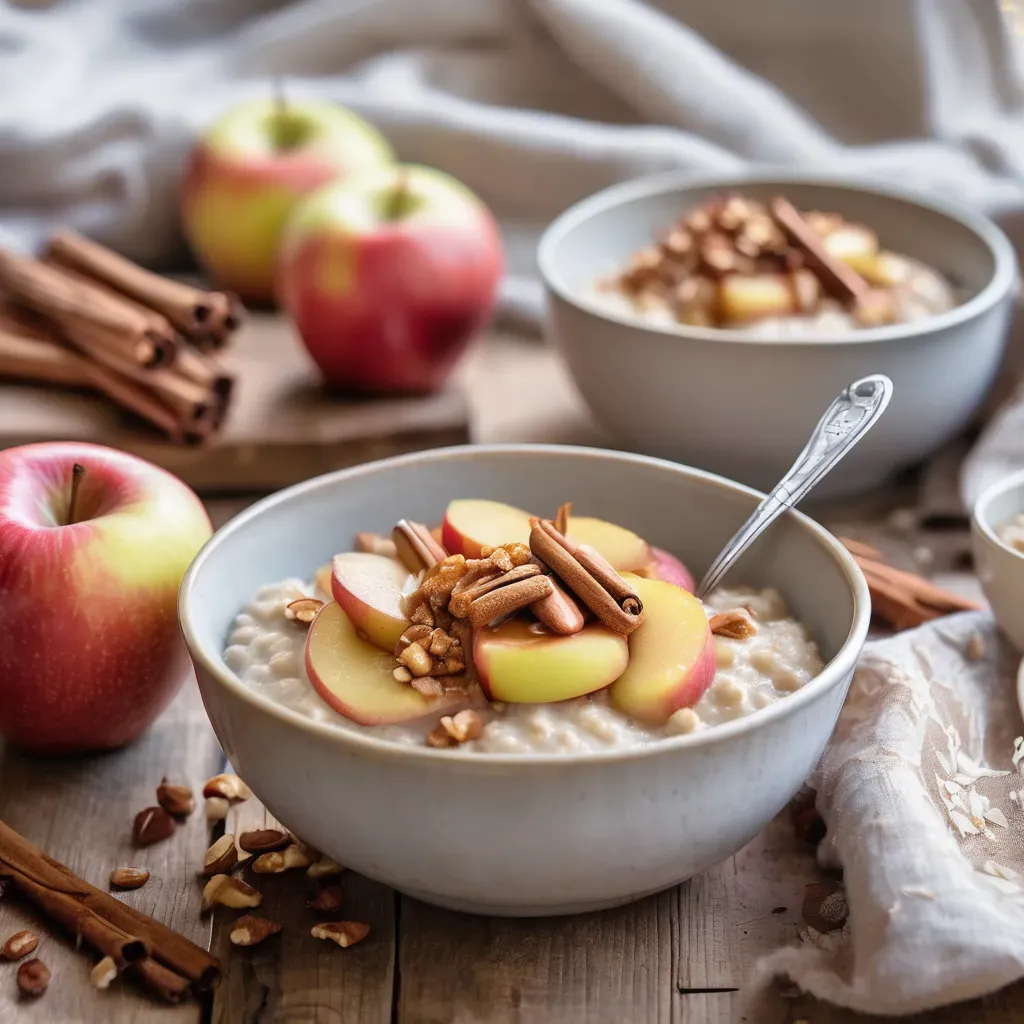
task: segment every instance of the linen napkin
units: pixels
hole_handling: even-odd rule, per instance
[[[817,790],[817,808],[829,828],[817,852],[823,867],[842,867],[850,918],[842,931],[822,935],[807,929],[800,947],[779,949],[759,962],[756,983],[781,974],[818,998],[862,1012],[900,1016],[980,996],[1024,976],[1024,730],[1017,704],[1015,679],[1019,656],[1011,650],[988,613],[972,612],[945,618],[866,647],[830,744],[809,783]]]

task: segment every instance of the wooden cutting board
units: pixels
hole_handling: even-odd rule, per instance
[[[456,383],[438,394],[422,397],[351,399],[328,395],[319,384],[316,370],[283,318],[256,314],[234,340],[223,360],[238,377],[234,403],[220,436],[201,447],[176,446],[161,440],[158,434],[105,400],[92,395],[30,385],[0,384],[0,448],[40,441],[65,440],[89,441],[128,451],[159,464],[205,493],[271,490],[324,472],[400,453],[469,441],[469,412],[463,392]]]

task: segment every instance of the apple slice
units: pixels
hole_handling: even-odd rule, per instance
[[[398,723],[431,714],[465,701],[465,697],[455,694],[429,701],[409,685],[396,680],[393,673],[396,667],[395,657],[360,639],[354,626],[338,603],[330,602],[320,609],[310,626],[305,645],[305,663],[308,676],[317,694],[332,708],[347,718],[362,725]]]
[[[653,559],[652,547],[633,531],[604,520],[590,517],[569,516],[568,533],[576,543],[587,544],[596,549],[618,572],[634,572],[648,565]]]
[[[609,685],[625,670],[629,659],[628,643],[624,637],[603,625],[594,622],[571,636],[558,636],[535,624],[513,619],[495,627],[486,627],[475,632],[474,659],[481,686],[491,699],[513,703],[547,703],[565,700],[596,691]]]
[[[716,668],[715,650],[703,604],[690,593],[671,583],[627,575],[644,605],[644,621],[629,638],[629,666],[613,684],[609,694],[613,704],[626,714],[646,724],[662,724],[679,708],[693,706],[713,682]]]
[[[442,524],[442,544],[450,554],[461,554],[468,558],[481,558],[483,546],[496,547],[505,544],[517,542],[528,544],[530,532],[530,514],[522,510],[500,502],[477,499],[460,499],[450,502]]]
[[[637,574],[648,579],[660,580],[674,584],[691,593],[694,591],[695,583],[691,573],[679,559],[662,549],[652,548],[653,560]]]
[[[403,591],[410,581],[410,572],[395,559],[370,553],[348,552],[336,556],[332,562],[331,592],[358,632],[364,639],[387,651],[392,652],[409,623],[402,606]]]

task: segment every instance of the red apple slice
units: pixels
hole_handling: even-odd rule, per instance
[[[330,602],[320,609],[310,626],[305,645],[305,661],[307,673],[316,692],[329,706],[351,720],[363,725],[389,724],[412,720],[464,702],[466,698],[455,695],[429,701],[409,685],[395,680],[394,673],[397,664],[394,657],[361,639],[354,626],[338,603]]]
[[[624,713],[646,724],[662,724],[679,708],[693,706],[713,682],[716,666],[714,646],[703,606],[693,595],[672,583],[633,576],[627,576],[645,606],[641,626],[629,637],[629,665],[613,684],[610,693],[611,701]]]
[[[334,557],[332,566],[331,589],[333,596],[350,619],[355,628],[364,639],[387,651],[392,652],[409,623],[402,606],[403,590],[411,579],[408,570],[395,559],[370,553],[348,552]]]
[[[673,555],[659,548],[652,548],[653,561],[637,574],[649,579],[654,579],[672,583],[692,593],[695,585],[692,575],[683,563]]]
[[[647,566],[654,558],[651,546],[633,531],[604,520],[590,517],[570,516],[568,524],[568,533],[575,542],[589,545],[594,548],[619,572],[634,572]]]
[[[442,526],[442,543],[450,554],[462,554],[468,558],[481,558],[484,545],[494,547],[513,542],[528,543],[530,532],[530,514],[520,509],[495,501],[475,499],[457,499],[449,504]]]
[[[555,635],[542,627],[519,620],[510,620],[500,625],[477,630],[474,642],[474,659],[482,688],[491,699],[513,703],[547,703],[565,700],[599,690],[611,684],[625,669],[629,658],[628,644],[623,636],[600,624],[591,624],[572,636]]]

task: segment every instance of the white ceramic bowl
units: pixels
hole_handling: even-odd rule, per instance
[[[436,522],[452,497],[485,497],[548,510],[569,498],[588,513],[629,525],[649,540],[678,554],[699,574],[759,500],[757,493],[708,474],[645,457],[582,448],[505,446],[440,449],[325,475],[264,499],[221,529],[196,558],[182,585],[178,612],[210,719],[233,766],[282,823],[347,866],[426,901],[457,909],[508,915],[567,913],[612,906],[670,886],[733,854],[760,831],[805,781],[831,733],[868,627],[869,599],[863,578],[849,555],[824,529],[797,512],[785,515],[743,560],[734,579],[779,587],[819,644],[827,667],[801,690],[743,719],[637,749],[581,755],[494,755],[401,746],[304,717],[250,691],[225,665],[221,653],[233,617],[263,583],[312,572],[338,551],[349,549],[356,530],[388,531],[401,516]]]
[[[1024,555],[1002,541],[996,531],[1003,523],[1024,511],[1024,470],[1009,475],[986,489],[977,500],[972,511],[972,544],[976,571],[999,626],[1019,650],[1024,651]]]
[[[864,182],[744,173],[703,179],[676,172],[609,188],[572,207],[549,227],[539,246],[539,263],[548,294],[548,335],[564,357],[577,385],[598,420],[633,448],[711,470],[767,491],[793,461],[828,402],[849,382],[873,373],[887,374],[895,384],[895,396],[885,417],[817,491],[819,497],[853,493],[880,484],[896,470],[922,459],[965,426],[988,390],[1000,362],[1016,271],[1014,252],[1002,232],[988,219],[959,206]],[[586,293],[596,278],[620,270],[629,254],[646,245],[683,213],[714,194],[730,188],[763,200],[781,192],[801,208],[833,211],[875,227],[885,246],[933,265],[958,285],[967,300],[952,311],[917,323],[852,332],[825,340],[781,341],[757,339],[735,330],[651,326],[634,317],[609,312]]]

